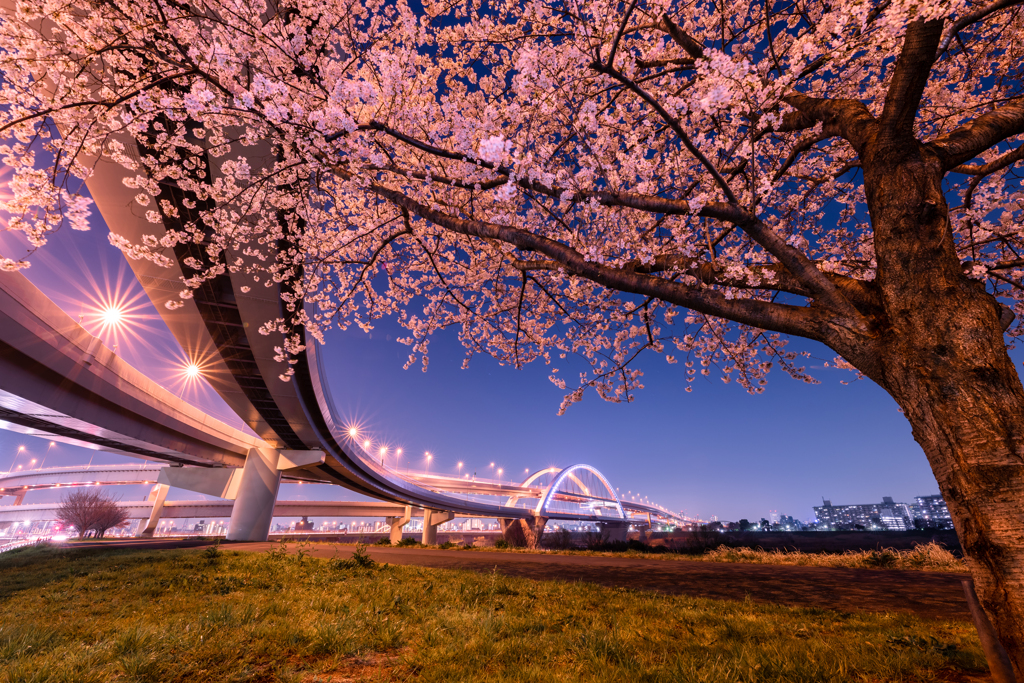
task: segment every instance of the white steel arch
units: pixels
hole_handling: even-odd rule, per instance
[[[550,468],[543,469],[530,475],[527,479],[522,482],[521,486],[525,488],[530,486],[540,478],[545,475],[560,472],[559,468],[555,467],[548,467]],[[517,494],[509,497],[505,504],[507,507],[514,507],[522,497],[521,495]]]
[[[523,481],[522,486],[526,487],[531,485],[542,476],[548,474],[555,473],[561,470],[557,467],[550,467],[534,473],[530,475],[527,479]]]
[[[614,499],[616,508],[621,519],[626,519],[625,513],[615,490],[607,479],[594,467],[584,464],[576,464],[565,468],[556,476],[539,502],[535,510],[535,516],[542,517],[552,498],[557,493],[558,488],[565,479],[574,475],[574,471],[582,469],[590,472],[601,481]]]

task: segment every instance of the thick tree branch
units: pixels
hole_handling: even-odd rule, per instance
[[[858,321],[852,328],[867,334],[869,325],[859,311],[845,299],[832,282],[799,250],[791,246],[768,226],[742,208],[731,204],[713,203],[704,206],[697,215],[730,222],[738,226],[775,258],[800,282],[807,288],[820,305],[828,307],[852,321]],[[598,193],[598,199],[604,206],[619,205],[659,213],[691,213],[689,202],[631,193]]]
[[[772,179],[777,182],[785,173],[802,153],[810,149],[816,144],[827,139],[832,136],[826,133],[819,134],[810,136],[799,141],[794,146],[788,156]]]
[[[626,11],[624,13],[617,31],[614,37],[606,62],[609,67],[614,67],[614,60],[619,44],[624,33],[628,22],[637,4],[638,0],[632,0]]]
[[[727,265],[675,254],[657,255],[652,263],[646,264],[636,259],[621,266],[627,270],[639,273],[677,272],[694,277],[706,284],[742,289],[782,292],[813,298],[813,293],[780,264],[763,264],[746,266],[761,280],[753,284],[745,277],[730,276]],[[882,300],[872,283],[833,273],[824,274],[845,297],[866,311],[877,312],[882,311]],[[520,261],[513,264],[518,268],[529,270],[539,269],[556,270],[562,266],[552,261]]]
[[[864,104],[856,100],[839,99],[835,100],[813,98],[797,93],[783,97],[784,101],[797,109],[800,115],[792,118],[790,126],[779,130],[798,130],[797,124],[811,124],[799,126],[808,129],[816,121],[823,122],[823,133],[840,136],[852,144],[859,155],[868,143],[879,134],[879,124]]]
[[[886,97],[880,123],[886,134],[895,138],[907,138],[913,134],[913,126],[941,37],[943,20],[925,21],[914,21],[907,26],[903,46]]]
[[[951,42],[958,33],[968,26],[981,20],[993,13],[1005,8],[1022,4],[1023,0],[998,0],[982,7],[973,12],[962,17],[952,24],[946,32],[939,44],[935,56],[935,60],[939,59],[948,49]]]
[[[960,165],[950,170],[953,172],[976,176],[986,176],[996,172],[1005,168],[1024,158],[1024,143],[1015,149],[992,161],[983,165]]]
[[[943,170],[948,171],[974,158],[984,151],[1004,140],[1024,133],[1024,98],[1016,98],[1003,106],[981,115],[969,123],[953,131],[947,135],[930,142],[927,146],[938,153],[943,163]]]
[[[541,254],[561,264],[568,273],[585,278],[610,289],[653,297],[708,315],[730,319],[739,323],[783,333],[798,334],[815,339],[822,339],[827,328],[835,326],[857,329],[859,322],[830,316],[820,309],[744,299],[729,299],[715,291],[694,288],[663,278],[612,267],[588,260],[579,252],[564,244],[532,232],[482,221],[459,218],[425,206],[401,192],[372,183],[367,189],[390,202],[442,228],[459,234],[501,241],[523,250]]]
[[[818,302],[850,319],[859,321],[858,330],[864,333],[869,325],[860,313],[838,290],[833,283],[800,251],[787,243],[765,224],[735,204],[716,202],[702,207],[697,215],[724,221],[738,226],[775,258],[811,293]],[[688,201],[643,194],[601,191],[593,193],[579,193],[573,198],[581,200],[595,195],[602,205],[626,207],[649,212],[684,216],[693,212]],[[420,142],[380,125],[376,130],[384,130],[402,140],[438,156],[463,160],[463,157]],[[562,195],[557,188],[548,188],[524,179],[517,182],[520,186],[553,197]],[[410,177],[425,179],[427,175],[421,172],[405,172],[397,168],[388,170]],[[434,176],[441,184],[452,185],[452,179]],[[492,188],[505,183],[492,180],[487,185]],[[466,183],[454,181],[460,186]]]
[[[683,30],[671,19],[667,13],[664,13],[661,18],[662,24],[665,30],[679,46],[683,48],[693,59],[699,59],[704,57],[704,52],[702,47],[699,43]]]
[[[1016,259],[1016,260],[1001,262],[987,266],[988,271],[1011,269],[1024,267],[1024,259]]]
[[[636,59],[636,67],[642,69],[647,69],[663,67],[673,65],[684,67],[693,67],[695,64],[695,60],[688,58],[666,58],[668,59],[650,60]],[[666,71],[661,74],[655,74],[655,76],[661,76]],[[682,70],[682,68],[673,70],[675,71]]]

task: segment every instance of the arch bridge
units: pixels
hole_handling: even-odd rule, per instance
[[[22,505],[25,495],[32,491],[88,486],[155,485],[148,500],[118,504],[130,511],[132,518],[148,519],[139,529],[140,536],[151,534],[163,517],[232,516],[239,480],[231,471],[220,470],[221,480],[212,487],[208,475],[197,482],[188,479],[205,473],[197,468],[134,466],[73,466],[0,473],[0,497],[14,497],[13,505],[0,506],[0,526],[17,521],[50,519],[57,512],[58,504]],[[596,523],[612,538],[623,535],[630,523],[653,523],[653,518],[664,519],[664,511],[631,502],[622,502],[608,480],[594,467],[582,463],[564,468],[551,467],[535,473],[520,484],[459,480],[418,475],[442,491],[454,488],[453,483],[460,483],[463,489],[477,494],[507,497],[501,507],[533,513],[521,524],[528,540],[538,541],[548,519]],[[384,516],[391,526],[393,541],[400,540],[403,526],[416,517],[430,523],[431,510],[389,503],[278,501],[274,505],[273,516],[315,515],[320,516]],[[164,502],[172,481],[184,488],[228,499],[223,502],[184,501]],[[505,529],[518,521],[508,517],[499,517]],[[433,530],[424,525],[424,543],[432,540]],[[434,526],[448,520],[434,517]],[[286,474],[282,479],[303,480]],[[475,515],[460,513],[452,516],[470,517]],[[437,479],[448,480],[439,486]]]

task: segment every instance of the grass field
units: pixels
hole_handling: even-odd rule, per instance
[[[27,548],[0,555],[0,681],[377,681],[597,681],[736,682],[981,680],[984,663],[974,630],[968,623],[923,621],[906,614],[853,614],[739,602],[728,602],[455,571],[321,559],[279,553],[252,554],[215,550],[133,551]]]

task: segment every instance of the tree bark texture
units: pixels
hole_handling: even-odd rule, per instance
[[[829,344],[894,397],[911,424],[914,436],[926,454],[957,529],[982,604],[1011,659],[1018,680],[1024,680],[1024,388],[1006,348],[999,304],[980,282],[967,278],[957,258],[941,183],[943,171],[939,158],[927,147],[911,139],[898,141],[880,138],[868,145],[862,156],[878,264],[876,282],[884,309],[875,340],[857,343],[838,336]]]

